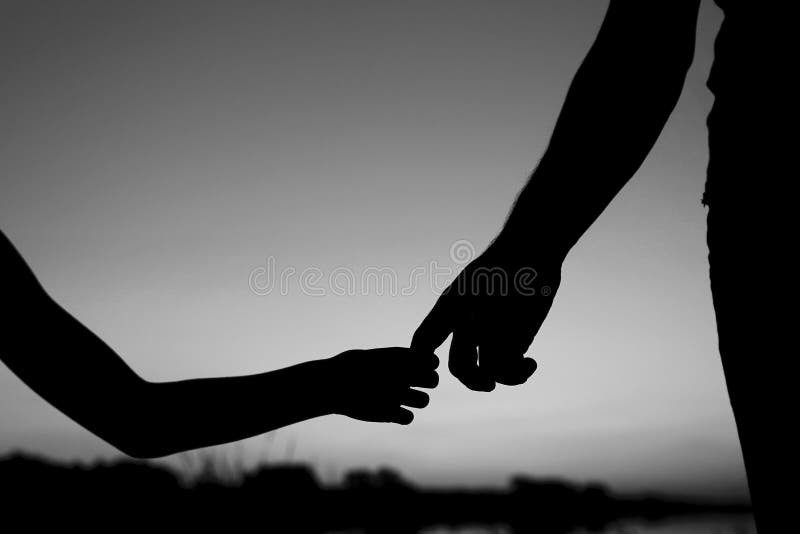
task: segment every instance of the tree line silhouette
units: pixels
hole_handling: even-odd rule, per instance
[[[57,463],[17,452],[0,459],[0,486],[7,515],[22,517],[29,526],[60,527],[80,526],[92,530],[120,523],[139,528],[255,528],[268,532],[324,533],[328,532],[415,533],[432,526],[502,525],[512,532],[539,532],[547,534],[566,534],[577,529],[600,530],[623,520],[657,521],[682,516],[750,513],[747,502],[715,502],[651,495],[617,495],[601,484],[577,484],[558,479],[538,479],[517,475],[505,488],[426,488],[413,484],[391,469],[349,471],[338,484],[321,484],[310,466],[302,464],[266,464],[242,473],[236,481],[215,475],[210,464],[194,480],[188,481],[171,468],[142,461],[126,460],[93,464]]]

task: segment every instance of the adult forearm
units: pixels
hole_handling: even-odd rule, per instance
[[[549,145],[530,181],[520,194],[500,238],[511,236],[510,242],[534,245],[537,251],[564,256],[638,169],[650,152],[679,98],[694,50],[694,19],[688,16],[656,28],[629,23],[630,14],[618,8],[617,12],[610,11],[593,46],[573,79]]]

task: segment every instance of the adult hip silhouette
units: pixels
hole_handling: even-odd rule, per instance
[[[414,334],[411,347],[433,351],[452,333],[448,369],[469,389],[489,392],[498,384],[523,384],[533,373],[537,365],[526,353],[548,312],[561,281],[561,266],[570,250],[645,160],[679,99],[693,57],[699,0],[611,0],[599,34],[572,81],[545,154],[517,199],[499,236],[448,286]],[[792,346],[780,291],[773,287],[779,269],[794,238],[788,225],[775,214],[793,212],[793,208],[779,209],[776,204],[795,195],[775,195],[757,180],[762,178],[783,184],[793,151],[781,126],[790,107],[789,65],[797,64],[793,49],[786,41],[796,34],[781,3],[716,0],[726,15],[715,43],[715,58],[707,85],[716,98],[708,120],[710,157],[703,204],[709,206],[707,235],[711,285],[722,363],[740,440],[759,533],[776,531],[792,505],[768,478],[782,472],[794,454],[786,434],[787,419],[786,375],[758,357],[774,358]]]

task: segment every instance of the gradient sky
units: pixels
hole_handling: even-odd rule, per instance
[[[455,267],[449,247],[462,238],[482,249],[500,227],[511,204],[546,145],[569,82],[597,32],[608,2],[594,0],[484,1],[355,1],[151,2],[4,0],[0,29],[0,224],[54,297],[105,340],[148,380],[166,380],[259,372],[360,347],[404,345],[436,298],[436,290],[423,282],[411,295],[379,295],[369,289],[346,295],[308,296],[296,285],[259,296],[249,289],[249,274],[274,256],[277,269],[315,267],[327,276],[337,268],[390,267],[404,282],[415,267]],[[696,59],[679,105],[645,165],[568,257],[557,301],[533,348],[540,367],[530,383],[485,395],[466,390],[443,370],[442,383],[411,427],[375,425],[329,416],[217,451],[254,462],[260,458],[309,460],[328,478],[352,466],[393,465],[420,482],[500,483],[513,472],[604,481],[620,489],[648,488],[712,494],[746,494],[741,456],[720,364],[707,274],[705,211],[700,202],[707,156],[704,120],[712,101],[705,84],[721,14],[707,1],[701,12]],[[110,457],[118,453],[39,399],[4,367],[0,367],[0,453],[21,448],[64,458]]]

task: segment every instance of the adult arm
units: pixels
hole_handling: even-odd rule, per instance
[[[502,231],[486,251],[462,271],[453,284],[445,291],[415,333],[411,347],[434,351],[453,332],[449,364],[450,371],[470,389],[489,391],[498,383],[513,385],[525,382],[535,370],[535,361],[524,356],[548,312],[561,281],[559,270],[568,252],[641,165],[657,139],[678,100],[693,57],[699,0],[612,0],[595,41],[573,79],[547,149],[525,188],[521,191]],[[496,273],[505,275],[505,286],[497,283]]]

